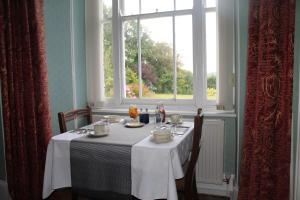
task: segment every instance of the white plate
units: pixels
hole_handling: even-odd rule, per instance
[[[95,131],[90,131],[88,134],[88,136],[93,137],[103,137],[108,135],[108,133],[100,134],[95,134]]]
[[[125,124],[125,127],[134,128],[142,127],[146,124],[139,122],[129,122]]]

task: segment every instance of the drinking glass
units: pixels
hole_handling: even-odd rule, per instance
[[[154,116],[155,129],[156,128],[160,128],[162,125],[162,117],[160,113],[159,117],[159,119],[157,115]]]
[[[171,115],[170,120],[171,118],[171,123],[173,126],[172,127],[174,128],[173,132],[176,133],[177,131],[177,126],[181,121],[181,115],[175,114],[176,115]]]
[[[137,120],[138,114],[138,110],[136,105],[130,105],[129,108],[128,112],[129,116],[134,120],[132,121],[137,121],[136,118]]]

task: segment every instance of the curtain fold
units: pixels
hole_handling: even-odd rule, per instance
[[[244,135],[241,162],[239,194],[239,200],[285,200],[289,199],[290,173],[291,128],[292,106],[293,53],[295,12],[295,0],[249,0],[248,58],[246,98],[244,128]]]
[[[1,0],[0,5],[0,72],[2,92],[3,120],[5,143],[5,149],[7,176],[7,180],[10,194],[13,199],[42,199],[42,187],[45,159],[48,142],[51,136],[50,119],[48,96],[48,85],[44,41],[43,0],[37,0],[15,1],[7,0]]]

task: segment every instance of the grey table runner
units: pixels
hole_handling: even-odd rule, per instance
[[[126,128],[120,124],[112,124],[110,127],[110,132],[108,136],[97,138],[93,138],[85,136],[72,140],[70,144],[70,153],[71,171],[72,187],[80,193],[84,193],[91,197],[99,195],[98,192],[102,192],[111,191],[119,194],[130,195],[131,193],[131,149],[133,145],[148,136],[153,128],[153,125],[147,125],[141,128]]]

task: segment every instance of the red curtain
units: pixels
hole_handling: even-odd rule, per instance
[[[295,14],[295,0],[250,0],[249,7],[248,57],[247,80],[244,138],[242,152],[240,176],[239,200],[289,200],[289,195],[291,135],[292,93],[293,63],[294,26]]]
[[[41,0],[0,0],[0,71],[2,95],[4,132],[5,140],[5,147],[7,178],[10,194],[12,199],[23,200],[33,200],[42,198],[42,187],[45,159],[47,144],[50,138],[50,120],[48,96],[47,75],[44,42],[43,4]]]

